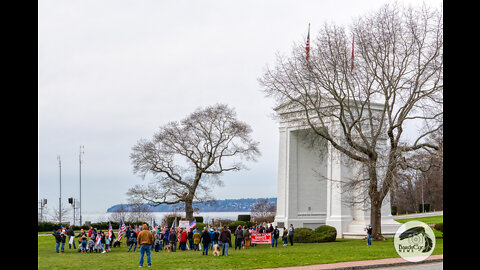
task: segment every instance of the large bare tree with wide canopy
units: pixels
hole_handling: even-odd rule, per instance
[[[220,177],[224,172],[237,171],[244,168],[241,159],[256,161],[256,157],[260,155],[257,142],[250,137],[252,130],[249,125],[236,119],[236,112],[225,104],[218,104],[204,108],[199,108],[181,121],[173,121],[161,127],[151,140],[141,139],[132,149],[133,151],[130,156],[134,168],[134,172],[144,177],[148,174],[154,175],[154,179],[146,186],[136,185],[127,192],[130,197],[142,200],[154,205],[184,203],[187,220],[192,221],[194,211],[193,204],[194,200],[198,202],[213,198],[209,188],[214,185],[222,185]]]
[[[443,121],[443,22],[442,11],[424,6],[416,8],[387,4],[375,12],[356,18],[348,27],[326,24],[322,27],[311,44],[310,55],[307,60],[304,45],[294,45],[292,54],[288,57],[279,55],[274,69],[267,67],[265,73],[259,80],[267,96],[274,98],[279,106],[291,106],[301,111],[306,125],[317,135],[343,154],[361,165],[366,175],[362,181],[369,199],[374,240],[381,238],[381,208],[383,200],[391,188],[395,170],[400,166],[408,166],[407,153],[419,150],[438,150],[439,146],[425,139],[441,130]],[[424,124],[414,138],[407,138],[404,130],[411,122]],[[337,133],[331,132],[333,126]],[[354,50],[352,59],[352,45]]]

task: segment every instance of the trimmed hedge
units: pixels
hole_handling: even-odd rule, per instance
[[[195,226],[197,229],[198,230],[201,232],[203,231],[206,225],[205,223],[197,222],[196,226]]]
[[[52,232],[59,229],[61,225],[64,227],[68,228],[69,224],[61,224],[49,222],[38,222],[37,225],[38,232],[46,232],[50,231]],[[101,222],[99,223],[92,223],[91,225],[92,227],[97,229],[98,230],[108,230],[109,226],[109,222]],[[84,225],[80,226],[72,225],[72,229],[75,231],[79,231],[82,229],[87,230],[90,228],[88,225]],[[135,225],[140,226],[146,222],[127,222],[126,225],[130,225],[134,226]],[[119,226],[119,222],[111,222],[112,227],[114,230],[118,230]]]
[[[240,226],[244,227],[246,224],[246,222],[244,221],[236,221],[234,222],[233,222],[227,225],[227,226],[233,234],[233,231],[234,233],[236,229],[239,225]]]
[[[243,227],[249,227],[257,225],[257,223],[256,222],[244,221],[236,221],[227,225],[227,226],[230,230],[233,233],[239,225]]]
[[[295,229],[294,234],[294,242],[303,243],[313,243],[328,242],[332,242],[336,240],[337,233],[335,228],[327,225],[323,225],[313,230],[309,228],[301,228]]]
[[[248,222],[251,221],[251,215],[238,215],[238,219],[236,220],[240,221],[244,221]]]
[[[317,237],[316,242],[332,242],[336,240],[337,232],[335,228],[335,227],[330,226],[326,225],[324,225],[317,227],[314,231],[314,233]]]

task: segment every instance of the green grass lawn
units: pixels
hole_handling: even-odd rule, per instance
[[[432,224],[443,223],[443,215],[439,215],[441,216],[423,217],[418,218],[402,219],[396,219],[394,220],[400,223],[406,223],[406,222],[415,220],[423,222],[427,224]],[[441,237],[443,236],[442,232],[435,230],[432,225],[431,227],[435,235],[435,237]]]
[[[395,219],[396,221],[401,223],[405,223],[409,221],[416,220],[429,224],[432,224],[443,223],[443,215],[438,216],[424,217],[416,218],[404,219],[398,218],[400,219]]]
[[[393,239],[372,243],[372,246],[367,246],[365,240],[349,239],[339,239],[335,242],[325,243],[296,243],[292,246],[283,247],[281,242],[277,248],[272,248],[268,245],[258,245],[247,250],[236,250],[229,248],[229,257],[214,257],[210,250],[208,256],[202,256],[202,251],[182,251],[177,249],[177,252],[152,252],[152,268],[163,269],[249,269],[307,265],[362,260],[366,260],[399,257],[393,245]],[[90,253],[84,254],[68,248],[68,242],[64,253],[55,253],[55,241],[53,236],[38,236],[38,269],[127,269],[138,268],[139,256],[139,248],[134,252],[127,252],[127,248],[122,242],[122,247],[113,249],[110,253]],[[437,239],[434,254],[443,254],[443,239]],[[144,266],[146,268],[146,256]]]

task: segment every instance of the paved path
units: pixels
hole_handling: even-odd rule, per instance
[[[289,267],[273,268],[267,268],[261,270],[283,269],[287,270],[309,270],[332,269],[368,269],[386,267],[391,267],[413,265],[417,265],[427,263],[439,262],[443,262],[443,254],[439,255],[432,255],[424,261],[416,263],[409,262],[401,258],[394,258],[374,260],[345,262],[324,264],[304,266]]]

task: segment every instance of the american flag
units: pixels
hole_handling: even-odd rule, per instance
[[[112,236],[112,231],[113,233],[112,227],[110,221],[109,223],[109,229],[107,234],[107,238],[111,238]]]
[[[196,220],[194,220],[191,224],[190,222],[189,229],[191,229],[196,226]]]
[[[118,234],[117,241],[121,241],[123,235],[127,229],[126,225],[124,224],[123,220],[120,220],[120,222]]]
[[[102,238],[100,234],[101,233],[98,233],[96,239],[96,246],[99,246]]]
[[[306,45],[306,61],[310,60],[309,59],[310,42],[309,34],[310,30],[310,23],[309,25],[307,38]]]

